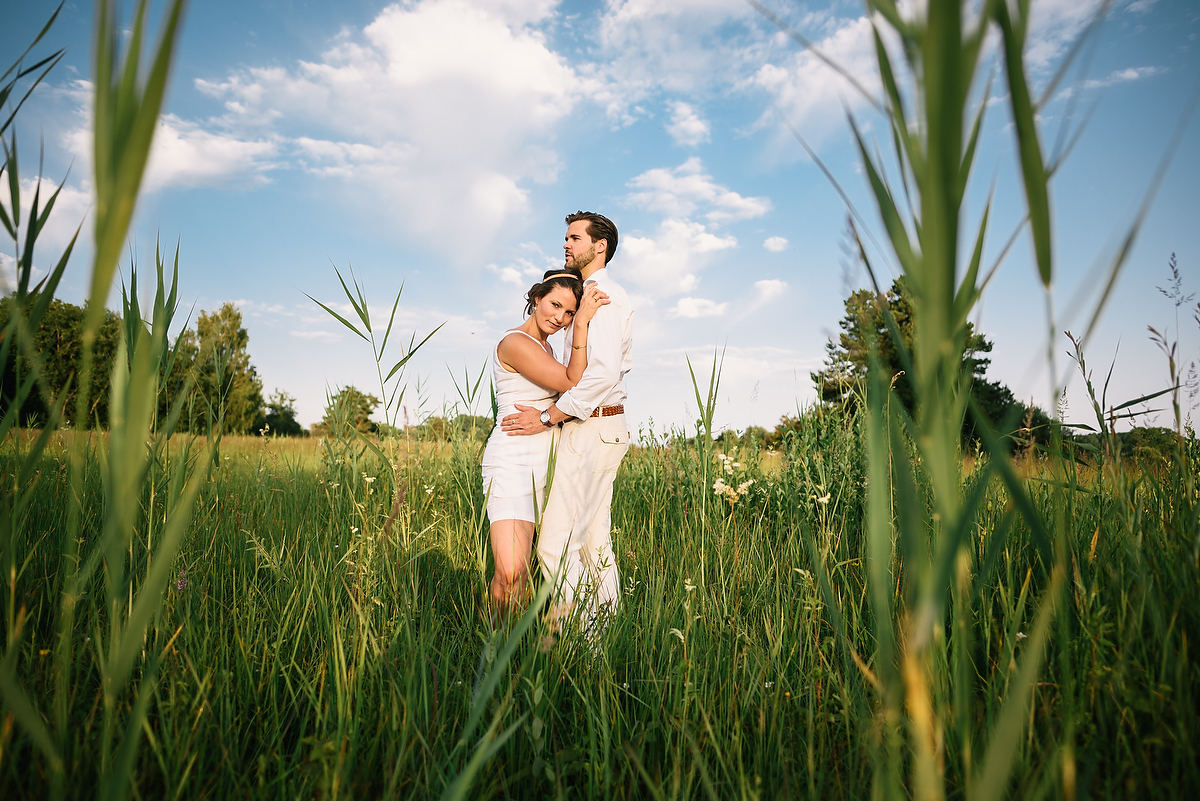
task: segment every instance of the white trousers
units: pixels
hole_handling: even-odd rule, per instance
[[[615,612],[620,596],[619,576],[611,539],[611,504],[614,480],[620,463],[629,446],[629,434],[623,414],[564,423],[558,439],[553,477],[538,536],[537,550],[544,578],[557,584],[559,616],[578,611],[585,632],[600,611]]]

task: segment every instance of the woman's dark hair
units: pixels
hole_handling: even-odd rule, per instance
[[[525,313],[527,317],[532,314],[536,304],[547,295],[556,287],[562,287],[571,291],[575,296],[577,308],[582,299],[583,289],[582,272],[576,268],[560,268],[547,271],[544,275],[542,281],[533,285],[525,296],[526,302]]]

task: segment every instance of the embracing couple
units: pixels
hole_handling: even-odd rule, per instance
[[[505,333],[491,355],[498,414],[481,466],[495,570],[489,589],[494,610],[503,613],[523,605],[527,595],[536,510],[541,510],[536,549],[544,579],[557,588],[556,621],[577,613],[585,631],[602,615],[614,612],[619,598],[618,572],[612,546],[610,507],[615,474],[630,442],[624,414],[624,377],[632,365],[632,309],[625,291],[611,279],[607,267],[618,246],[617,227],[606,217],[588,211],[567,215],[564,268],[549,271],[526,295],[525,323]],[[560,361],[547,338],[565,328]],[[543,502],[551,451],[556,455],[549,496]]]

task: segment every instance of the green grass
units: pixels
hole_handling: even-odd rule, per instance
[[[1200,629],[1200,523],[1195,442],[1179,438],[1177,459],[1145,469],[1126,463],[1109,423],[1152,395],[1115,405],[1095,396],[1079,346],[1075,355],[1093,397],[1098,436],[1072,445],[1055,426],[1049,452],[1017,464],[983,424],[984,455],[965,461],[958,439],[970,392],[961,362],[967,321],[995,267],[983,265],[988,208],[970,233],[962,214],[988,91],[979,82],[988,31],[998,38],[1025,200],[1029,230],[1042,283],[1053,285],[1053,220],[1047,188],[1059,162],[1045,160],[1023,57],[1030,4],[987,0],[974,16],[953,0],[932,0],[911,19],[891,0],[870,0],[883,98],[868,97],[894,147],[888,162],[851,120],[889,252],[914,289],[915,337],[901,356],[914,381],[914,415],[905,412],[877,364],[856,401],[859,416],[819,408],[802,415],[776,455],[724,452],[711,438],[720,369],[714,358],[706,394],[695,386],[702,434],[642,440],[619,471],[613,511],[615,552],[625,585],[622,604],[597,647],[540,623],[544,588],[522,618],[494,631],[486,611],[489,552],[478,471],[481,443],[451,426],[449,445],[346,433],[304,443],[222,436],[222,403],[203,409],[205,438],[171,436],[182,406],[160,413],[157,392],[178,351],[167,338],[178,300],[160,252],[151,312],[143,317],[132,267],[104,435],[84,430],[94,337],[135,208],[180,29],[183,1],[173,0],[143,70],[147,0],[138,3],[128,30],[107,0],[99,0],[94,53],[94,259],[72,434],[54,432],[65,400],[45,394],[32,335],[64,271],[70,248],[40,283],[33,283],[34,242],[55,201],[38,199],[21,227],[16,133],[3,142],[12,203],[0,218],[17,254],[18,285],[0,341],[0,364],[21,353],[16,396],[0,416],[0,563],[4,654],[0,662],[0,795],[6,798],[123,797],[774,797],[887,798],[1190,797],[1199,793],[1197,671],[1188,652]],[[342,286],[363,328],[339,318],[371,346],[387,411],[403,396],[403,366],[420,346],[414,333],[385,379],[383,360],[399,295],[378,344],[360,286]],[[1111,289],[1195,103],[1189,105],[1108,274]],[[57,53],[0,75],[0,96],[20,98],[54,66]],[[44,432],[20,432],[15,411],[35,391],[52,411]],[[459,397],[468,412],[482,399],[481,382],[465,374]],[[756,0],[749,1],[805,48],[811,44]],[[881,250],[856,243],[872,275]],[[1042,96],[1049,97],[1080,48],[1074,48]],[[868,223],[852,208],[856,236]]]
[[[194,523],[145,647],[164,656],[131,779],[139,797],[439,796],[466,761],[458,741],[467,720],[479,658],[489,639],[476,443],[415,447],[400,459],[399,481],[406,499],[392,525],[391,470],[353,448],[335,448],[318,461],[316,445],[246,438],[224,442],[221,459],[197,500]],[[854,651],[874,670],[873,624],[865,595],[862,425],[833,412],[809,412],[773,473],[757,470],[757,453],[735,454],[754,486],[733,508],[710,489],[719,468],[679,441],[632,450],[619,475],[614,508],[615,544],[626,593],[598,659],[573,635],[555,637],[540,628],[522,640],[486,714],[518,729],[476,778],[471,798],[558,793],[598,797],[772,797],[784,794],[856,799],[869,794],[880,724],[868,680],[838,639],[814,577],[813,552],[827,571]],[[1120,496],[1100,480],[1072,491],[1067,508],[1055,508],[1056,489],[1032,480],[1027,487],[1041,513],[1068,524],[1072,575],[1062,615],[1069,639],[1050,638],[1047,666],[1024,713],[1032,724],[1017,746],[1014,789],[1019,797],[1062,794],[1064,705],[1072,704],[1078,797],[1190,796],[1200,788],[1192,743],[1200,730],[1195,693],[1200,675],[1187,650],[1200,631],[1194,544],[1177,527],[1178,499],[1170,482],[1146,479]],[[971,622],[971,663],[978,679],[965,713],[984,729],[999,715],[1032,622],[1034,593],[1049,580],[1028,532],[1016,523]],[[23,557],[10,595],[28,614],[19,656],[31,695],[48,698],[57,595],[61,590],[69,463],[52,450],[40,463],[26,538],[12,545]],[[76,608],[77,682],[70,698],[67,758],[75,789],[95,783],[101,685],[87,638],[107,625],[99,576]],[[31,741],[9,723],[3,728],[0,796],[41,798],[50,776]],[[989,491],[980,505],[979,532],[995,529],[1009,504],[1003,491]],[[958,742],[946,735],[943,745],[949,794],[962,790]],[[965,550],[965,569],[974,575],[985,557],[976,534]],[[947,628],[933,636],[934,658],[944,658],[955,633]],[[1064,671],[1071,674],[1077,697],[1068,702],[1060,690]],[[98,466],[89,461],[85,486],[100,493]],[[148,551],[136,537],[128,560],[136,567]],[[149,518],[163,513],[146,498]]]

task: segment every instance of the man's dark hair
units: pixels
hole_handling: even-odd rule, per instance
[[[567,216],[566,221],[567,225],[583,220],[588,221],[587,234],[595,241],[601,239],[607,240],[607,246],[605,254],[605,266],[609,262],[617,250],[618,242],[618,232],[616,226],[608,217],[592,212],[578,211]]]

